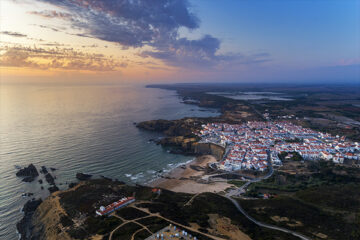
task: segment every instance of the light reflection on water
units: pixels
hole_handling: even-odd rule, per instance
[[[84,172],[96,175],[101,175],[126,181],[146,182],[153,177],[155,171],[165,169],[173,164],[189,161],[191,157],[169,154],[159,146],[147,141],[162,135],[140,130],[134,126],[134,122],[155,119],[176,119],[188,116],[197,116],[201,117],[218,115],[213,111],[198,111],[202,109],[196,106],[181,104],[175,92],[158,89],[149,89],[142,86],[129,85],[125,86],[59,86],[37,85],[35,86],[0,86],[0,179],[0,239],[17,239],[15,223],[22,217],[20,210],[22,206],[28,199],[20,197],[23,192],[33,192],[40,196],[44,197],[48,196],[47,185],[43,183],[45,190],[41,190],[39,182],[25,183],[15,176],[16,170],[15,165],[23,166],[33,163],[39,168],[43,165],[58,168],[54,173],[58,187],[63,190],[68,183],[75,180],[74,176],[78,172]]]

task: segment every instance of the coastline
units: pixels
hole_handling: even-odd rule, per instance
[[[202,155],[187,163],[179,166],[175,168],[169,172],[158,178],[151,181],[147,185],[151,187],[157,187],[176,192],[179,192],[195,194],[206,192],[221,192],[228,188],[234,186],[225,182],[207,182],[207,165],[213,162],[217,162],[216,158],[211,155]]]

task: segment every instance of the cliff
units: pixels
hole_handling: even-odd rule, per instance
[[[30,229],[32,229],[31,234],[29,239],[59,239],[70,240],[71,238],[66,228],[67,228],[66,224],[62,224],[62,219],[67,218],[67,214],[60,204],[59,199],[58,192],[44,200],[36,210],[32,218]]]
[[[137,200],[150,200],[153,196],[151,188],[140,186],[132,186],[126,185],[122,182],[104,178],[85,181],[81,182],[75,186],[65,191],[58,191],[52,194],[41,203],[38,204],[36,210],[32,209],[26,216],[26,220],[21,220],[18,225],[18,230],[22,236],[21,240],[50,239],[57,239],[61,240],[76,239],[91,239],[96,236],[100,239],[106,238],[113,228],[119,225],[121,221],[115,217],[95,217],[95,210],[101,206],[105,206],[126,196],[131,196],[135,195]]]
[[[195,147],[199,139],[194,133],[200,129],[202,124],[204,123],[204,119],[190,118],[186,118],[178,120],[154,120],[142,122],[136,125],[138,128],[151,131],[155,131],[164,133],[167,136],[156,142],[160,144],[165,147],[172,147],[171,153],[191,154],[195,154]]]
[[[195,154],[202,155],[209,154],[213,156],[218,160],[220,160],[222,159],[225,152],[225,149],[222,147],[218,145],[211,143],[198,143],[194,146],[194,150]]]
[[[246,228],[242,224],[247,219],[239,220],[239,215],[232,203],[225,198],[211,193],[203,193],[193,199],[191,194],[173,192],[163,189],[160,194],[149,187],[136,185],[130,186],[120,182],[106,179],[95,179],[79,183],[76,187],[54,193],[40,204],[33,215],[29,227],[30,231],[28,235],[22,238],[26,240],[45,239],[65,240],[76,239],[109,239],[110,235],[114,239],[145,239],[171,223],[180,227],[199,239],[224,239],[223,236],[230,236],[225,239],[239,239],[228,234]],[[95,210],[101,206],[105,206],[123,197],[124,196],[136,196],[136,202],[117,211],[113,215],[106,217],[95,216]],[[226,218],[233,219],[222,227],[231,230],[219,232],[219,227],[216,221]],[[192,204],[183,204],[192,200]],[[208,214],[217,214],[215,215],[210,218]],[[149,230],[141,231],[141,227]]]
[[[146,130],[153,131],[162,132],[168,136],[177,136],[192,137],[194,136],[193,132],[198,130],[199,129],[200,129],[202,124],[205,123],[205,119],[195,118],[183,118],[185,119],[175,120],[162,120],[164,119],[146,121],[138,123],[136,127]]]
[[[156,142],[165,147],[172,147],[171,153],[178,153],[190,155],[200,155],[209,154],[215,156],[219,160],[221,159],[224,153],[224,148],[214,144],[208,143],[199,143],[200,138],[193,133],[201,129],[202,124],[213,120],[210,118],[186,118],[178,120],[154,120],[142,122],[137,125],[137,127],[145,130],[162,132],[167,136]]]

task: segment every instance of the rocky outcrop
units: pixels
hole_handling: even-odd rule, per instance
[[[35,178],[36,177],[29,176],[27,177],[25,177],[21,180],[24,182],[33,182]]]
[[[135,125],[139,128],[151,131],[156,131],[161,132],[165,131],[175,124],[175,121],[172,121],[160,119],[161,120],[154,120],[141,122]]]
[[[103,206],[130,194],[140,187],[134,187],[126,186],[122,183],[105,179],[95,179],[90,181],[81,182],[69,189],[64,191],[58,191],[52,194],[41,203],[28,219],[28,222],[21,222],[17,225],[22,226],[28,230],[20,232],[27,232],[26,238],[21,238],[24,240],[33,240],[37,239],[41,240],[52,239],[56,240],[85,239],[91,239],[96,233],[89,230],[88,224],[96,224],[91,226],[97,226],[97,220],[100,224],[103,220],[95,218],[95,210],[100,206],[99,201]],[[151,193],[151,187],[146,190]],[[114,228],[110,227],[108,233]],[[139,193],[137,196],[140,197]],[[104,224],[101,228],[105,226]]]
[[[41,198],[37,200],[30,200],[27,202],[26,203],[23,208],[24,216],[17,224],[17,229],[21,236],[20,240],[25,240],[32,239],[31,236],[31,221],[35,211],[42,202]]]
[[[60,190],[59,189],[56,185],[54,185],[48,188],[48,189],[50,193],[52,193]]]
[[[81,173],[77,173],[76,176],[77,179],[81,181],[84,181],[90,179],[92,176],[93,175]]]
[[[59,197],[55,195],[51,195],[51,196],[44,200],[40,206],[36,210],[33,215],[31,219],[30,226],[31,231],[28,238],[24,238],[24,240],[31,239],[61,239],[68,240],[72,239],[66,231],[63,231],[63,227],[61,223],[61,217],[66,216],[64,211],[59,202]]]
[[[173,147],[169,152],[179,154],[195,155],[195,147],[198,140],[200,139],[193,133],[200,129],[205,120],[196,118],[186,118],[178,120],[154,120],[142,122],[136,125],[138,126],[136,127],[147,130],[163,132],[167,136],[157,141],[156,140],[157,144],[160,144],[165,147]]]
[[[48,172],[45,176],[46,181],[51,185],[55,185],[55,180],[53,176],[49,173]]]
[[[42,166],[40,172],[43,174],[47,174],[48,172],[47,168],[44,166]]]
[[[168,136],[175,136],[194,137],[193,131],[194,132],[199,129],[204,122],[205,121],[204,119],[192,118],[183,118],[185,119],[175,120],[154,120],[142,122],[138,123],[137,126],[139,128],[152,131],[162,132]]]
[[[210,154],[208,155],[213,155],[217,160],[221,160],[222,159],[226,149],[218,145],[211,143],[196,143],[194,147],[194,150],[195,154],[201,155]]]
[[[187,138],[183,136],[178,136],[174,137],[169,137],[163,138],[157,142],[157,143],[167,147],[173,147],[175,148],[170,151],[173,153],[190,154],[194,154],[194,145],[197,141],[197,138]]]
[[[26,177],[23,180],[23,181],[28,182],[32,182],[35,178],[35,177],[39,176],[39,174],[36,168],[33,164],[30,164],[29,166],[19,170],[16,174],[16,176],[21,177]]]

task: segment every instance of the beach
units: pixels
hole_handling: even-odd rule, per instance
[[[216,157],[209,155],[204,155],[196,158],[192,161],[186,164],[180,166],[165,174],[161,177],[149,183],[149,185],[153,187],[157,187],[169,190],[176,192],[181,192],[194,194],[198,193],[207,192],[219,192],[223,191],[228,188],[234,186],[225,182],[213,182],[207,183],[207,179],[208,177],[206,169],[209,163],[217,162]]]

